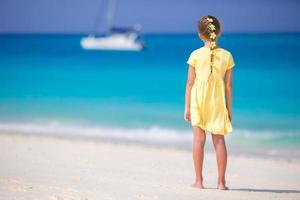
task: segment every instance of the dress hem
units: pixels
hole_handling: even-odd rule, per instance
[[[200,124],[195,124],[193,125],[192,123],[192,127],[193,126],[199,127],[205,131],[205,133],[206,135],[208,131],[209,132],[212,134],[217,135],[225,135],[223,136],[227,135],[233,131],[224,132],[220,133],[220,132],[213,131],[212,129],[207,128],[204,126]]]

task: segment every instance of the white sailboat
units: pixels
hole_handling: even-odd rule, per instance
[[[111,50],[132,51],[139,51],[143,49],[143,44],[142,42],[138,40],[140,27],[137,25],[132,28],[128,29],[120,28],[114,28],[113,25],[114,18],[116,5],[116,0],[108,0],[108,10],[106,19],[107,23],[108,29],[106,36],[101,37],[97,37],[93,34],[91,34],[87,37],[82,38],[81,41],[81,45],[83,49],[92,50]]]

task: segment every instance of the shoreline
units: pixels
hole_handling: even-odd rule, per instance
[[[59,139],[63,140],[72,141],[99,143],[104,143],[126,145],[136,145],[141,147],[145,147],[161,149],[179,150],[187,152],[192,153],[192,139],[189,141],[185,141],[180,143],[175,141],[168,142],[162,141],[151,141],[144,139],[121,138],[111,137],[104,137],[92,135],[90,136],[78,135],[56,134],[45,133],[41,134],[37,133],[32,133],[17,131],[0,131],[0,136],[3,135],[13,136],[14,135],[24,137],[35,137],[40,138]],[[241,146],[243,145],[238,143],[226,140],[228,153],[229,156],[240,157],[255,158],[273,160],[292,162],[300,162],[300,150],[295,148],[285,149],[287,148],[274,148],[266,147],[268,148],[253,146]],[[210,136],[209,136],[206,142],[205,147],[205,152],[212,154],[214,154],[214,150],[212,142]],[[210,135],[210,133],[207,134]]]

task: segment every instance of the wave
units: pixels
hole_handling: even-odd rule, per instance
[[[36,134],[62,135],[73,136],[91,136],[105,138],[110,138],[132,140],[141,140],[164,141],[171,141],[175,142],[184,140],[189,141],[192,139],[192,130],[187,129],[183,130],[184,129],[167,128],[159,126],[153,126],[149,128],[129,128],[111,127],[95,125],[87,125],[71,123],[67,123],[58,121],[48,121],[44,122],[0,122],[0,132],[16,132]],[[300,138],[300,130],[278,131],[262,131],[239,129],[234,129],[232,133],[228,135],[230,140],[234,139],[232,136],[239,138],[241,137],[251,139],[259,138],[262,139],[271,139],[284,137],[287,138],[293,137]]]
[[[149,128],[132,128],[110,127],[90,125],[85,125],[78,123],[69,123],[58,121],[45,121],[41,122],[33,122],[29,123],[21,122],[0,122],[0,134],[8,134],[12,133],[16,134],[42,136],[51,136],[66,138],[94,141],[105,141],[121,143],[128,143],[148,145],[152,146],[191,150],[193,141],[193,134],[191,129],[181,129],[169,128],[157,126],[153,126]],[[284,159],[289,160],[299,160],[300,156],[300,131],[261,131],[234,129],[234,131],[226,137],[227,142],[230,143],[229,148],[231,153],[238,155],[243,155]],[[208,142],[208,150],[213,152],[212,142]],[[211,137],[206,137],[210,140]]]
[[[101,139],[110,140],[117,140],[131,142],[156,143],[190,143],[192,140],[192,136],[191,131],[187,131],[179,130],[174,129],[162,128],[158,126],[153,126],[150,128],[129,128],[107,127],[103,126],[83,125],[64,123],[53,121],[49,122],[37,123],[0,123],[0,131],[4,133],[21,133],[38,135],[57,136],[75,137],[86,138]]]
[[[28,123],[22,122],[0,122],[0,132],[12,132],[42,135],[46,135],[88,138],[118,140],[133,142],[160,143],[191,143],[193,136],[191,129],[182,129],[168,128],[157,126],[153,126],[149,128],[130,128],[112,127],[89,125],[85,125],[73,123],[68,123],[56,121],[48,121],[44,122],[32,122]],[[229,134],[227,138],[230,141],[247,141],[251,140],[264,141],[287,140],[291,140],[291,142],[295,142],[300,144],[300,130],[278,131],[258,131],[252,130],[234,129],[233,133]]]

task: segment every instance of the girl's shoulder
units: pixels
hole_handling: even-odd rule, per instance
[[[219,48],[216,49],[224,52],[227,54],[231,54],[232,53],[228,50],[224,48],[219,47]]]
[[[199,48],[198,48],[194,50],[190,53],[190,56],[196,56],[202,53],[205,53],[206,49],[207,51],[206,47],[201,47]]]
[[[208,47],[203,46],[201,47],[196,49],[192,51],[188,59],[187,63],[191,66],[197,66],[197,62],[198,64],[202,58],[206,58],[205,59],[210,55],[210,48]],[[216,48],[216,52],[218,56],[218,57],[222,57],[225,59],[223,60],[228,60],[228,63],[232,63],[233,66],[234,64],[233,58],[231,52],[226,49],[219,47]]]

